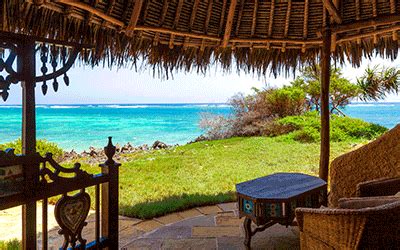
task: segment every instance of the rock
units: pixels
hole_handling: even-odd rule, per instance
[[[123,146],[118,149],[120,150],[117,150],[117,153],[132,153],[140,149],[133,147],[129,142]]]
[[[120,150],[119,152],[122,153],[128,153],[132,152],[132,147],[133,149],[132,145],[130,145],[129,141],[128,144],[124,145]]]
[[[144,144],[140,146],[139,145],[138,149],[144,151],[148,151],[149,149],[149,148],[147,144]]]
[[[165,149],[169,147],[168,145],[162,142],[157,140],[157,141],[154,142],[152,146],[152,149],[157,149],[155,150],[160,149]]]
[[[90,156],[93,157],[97,156],[98,154],[95,150],[91,150],[89,153]]]
[[[69,152],[63,152],[62,162],[69,162],[73,161],[83,163],[93,164],[97,164],[104,163],[107,158],[103,148],[97,148],[90,146],[88,151],[84,150],[83,152],[79,153],[73,150]],[[116,144],[116,153],[114,159],[120,162],[125,162],[130,159],[126,157],[122,154],[127,154],[136,152],[141,151],[145,151],[163,149],[171,147],[165,143],[157,140],[154,143],[151,148],[146,144],[136,147],[132,146],[129,142],[123,146]],[[178,147],[178,144],[174,145]]]
[[[207,137],[203,136],[205,135],[202,135],[198,136],[195,140],[190,142],[191,143],[199,142],[208,140]]]

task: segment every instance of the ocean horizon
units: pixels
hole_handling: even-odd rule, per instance
[[[171,145],[188,143],[198,137],[203,132],[199,127],[200,118],[202,113],[212,113],[226,116],[231,114],[230,104],[222,103],[137,103],[133,104],[37,104],[37,139],[44,139],[56,143],[65,150],[69,151],[73,149],[77,151],[87,150],[91,146],[98,148],[104,146],[107,142],[107,137],[112,135],[114,143],[123,145],[129,142],[136,146],[146,144],[151,145],[154,141],[159,140]],[[351,117],[358,118],[390,128],[400,123],[400,102],[376,102],[372,103],[354,102],[343,109],[344,113]],[[22,105],[2,104],[0,108],[0,113],[3,119],[0,120],[0,144],[21,138],[22,114]]]

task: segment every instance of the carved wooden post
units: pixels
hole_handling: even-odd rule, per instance
[[[112,143],[112,137],[109,137],[108,145],[104,149],[105,153],[107,157],[107,161],[99,166],[102,168],[102,173],[109,175],[109,183],[102,184],[101,207],[101,220],[102,236],[107,238],[109,241],[109,249],[118,249],[119,233],[118,217],[119,209],[119,169],[118,169],[121,164],[115,162],[112,158],[115,154],[116,148]]]
[[[19,44],[18,53],[18,72],[22,74],[22,102],[23,106],[22,115],[22,154],[32,154],[36,152],[36,131],[35,108],[35,73],[36,69],[35,62],[35,40],[26,40]],[[23,232],[22,241],[23,249],[36,249],[36,202],[31,202],[23,206],[22,211],[22,234]],[[32,186],[39,181],[39,166],[32,165],[25,168],[25,177],[28,185]]]

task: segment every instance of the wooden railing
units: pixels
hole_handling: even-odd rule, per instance
[[[43,157],[38,154],[22,155],[15,155],[13,148],[5,151],[0,151],[0,210],[6,209],[39,201],[43,201],[42,212],[42,234],[41,249],[48,249],[48,198],[61,195],[55,206],[55,218],[61,229],[57,232],[64,237],[64,242],[61,248],[66,249],[70,247],[74,249],[118,249],[118,201],[119,165],[112,158],[116,152],[109,136],[109,143],[104,149],[107,156],[106,163],[100,164],[101,174],[90,174],[80,168],[80,164],[76,162],[73,168],[64,168],[53,159],[51,153]],[[95,234],[94,241],[88,243],[86,239],[82,239],[82,232],[87,224],[86,220],[92,203],[94,204],[95,214]],[[32,238],[36,239],[38,232],[34,230],[27,231],[26,225],[22,225],[24,234],[22,245],[26,249],[32,249],[36,247],[28,245]],[[85,190],[90,187],[94,187],[94,202],[91,202],[91,197]],[[69,195],[72,191],[75,195]]]

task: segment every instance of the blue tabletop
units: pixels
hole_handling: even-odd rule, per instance
[[[238,193],[257,199],[286,200],[297,196],[309,191],[325,186],[326,182],[321,179],[317,177],[299,173],[278,173],[236,184],[236,189]]]

